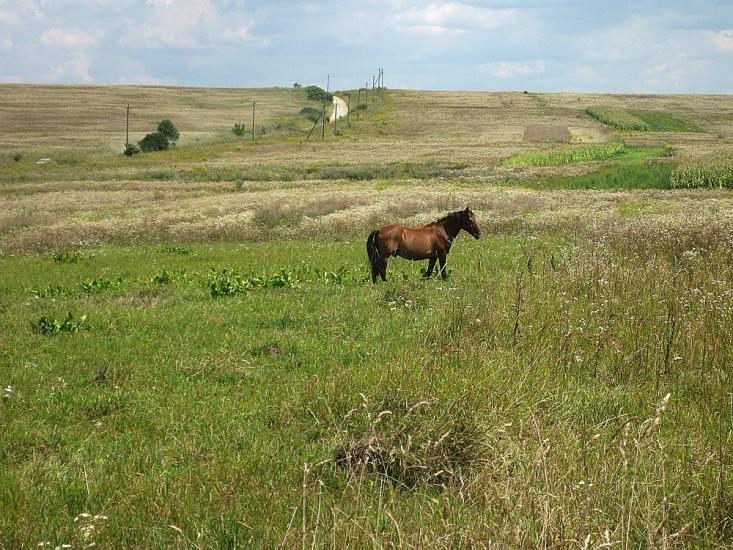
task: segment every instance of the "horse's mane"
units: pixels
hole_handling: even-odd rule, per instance
[[[435,221],[429,223],[424,227],[435,225],[439,225],[460,218],[464,211],[460,210],[458,211],[452,212],[442,217]]]

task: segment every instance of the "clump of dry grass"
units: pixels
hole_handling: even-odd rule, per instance
[[[450,410],[437,406],[433,399],[421,398],[408,405],[406,400],[393,400],[386,408],[384,402],[375,408],[363,394],[362,404],[345,415],[346,426],[342,428],[347,441],[338,448],[335,457],[336,464],[347,469],[358,478],[366,474],[375,474],[403,488],[410,489],[425,485],[444,486],[466,478],[487,459],[488,448],[485,435],[475,414],[462,403],[454,403]]]

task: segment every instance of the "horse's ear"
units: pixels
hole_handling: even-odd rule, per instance
[[[469,207],[467,206],[465,210],[465,214],[466,213],[468,214],[470,211]]]

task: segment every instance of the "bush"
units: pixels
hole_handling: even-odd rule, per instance
[[[140,150],[136,145],[132,144],[127,144],[124,151],[123,150],[124,155],[130,157],[140,152]]]
[[[333,99],[333,95],[327,92],[321,88],[317,86],[309,86],[304,89],[307,91],[307,96],[309,100],[318,101],[322,103],[330,103]]]
[[[17,153],[13,155],[13,159],[15,162],[19,162],[22,158],[22,153]]]
[[[157,128],[158,133],[164,135],[171,143],[175,143],[179,137],[179,133],[173,124],[169,119],[163,119],[159,124]]]
[[[320,119],[322,111],[318,109],[311,107],[305,107],[298,113],[314,123]]]
[[[235,123],[232,129],[233,134],[239,137],[240,137],[244,136],[246,132],[246,128],[244,124],[239,122],[238,122],[236,123]]]
[[[154,132],[146,135],[143,139],[138,142],[139,147],[143,152],[147,152],[167,150],[170,144],[168,138],[163,134],[159,132]]]

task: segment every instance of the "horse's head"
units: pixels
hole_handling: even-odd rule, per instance
[[[476,239],[480,239],[481,233],[480,229],[477,224],[474,213],[468,207],[463,211],[461,213],[461,228],[470,234]]]

